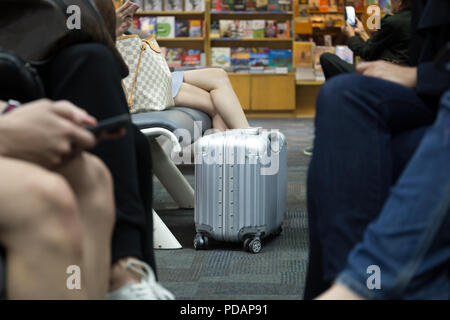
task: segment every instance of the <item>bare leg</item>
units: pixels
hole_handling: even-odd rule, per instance
[[[105,165],[96,157],[87,153],[83,153],[58,170],[59,173],[66,178],[73,190],[77,199],[80,217],[82,237],[83,249],[84,272],[89,296],[90,299],[104,299],[109,286],[109,272],[111,265],[111,238],[115,213],[112,179]]]
[[[239,100],[235,93],[229,80],[227,72],[220,68],[208,68],[206,69],[192,70],[184,72],[184,82],[209,92],[214,108],[224,121],[228,128],[233,129],[249,128],[249,125]]]
[[[7,287],[7,294],[9,299],[82,299],[88,297],[84,277],[81,275],[81,290],[69,290],[66,285],[69,276],[66,272],[68,266],[73,265],[82,266],[82,251],[81,230],[76,199],[69,186],[62,177],[31,164],[16,160],[5,159],[0,157],[0,222],[0,241],[7,250],[7,268],[8,272]]]
[[[190,84],[183,83],[181,87],[179,92],[175,98],[175,104],[181,106],[197,109],[206,113],[212,118],[213,128],[217,129],[222,131],[228,129],[228,128],[224,121],[212,102],[210,93],[202,89]]]

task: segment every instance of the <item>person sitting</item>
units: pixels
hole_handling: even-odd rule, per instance
[[[380,29],[370,37],[365,30],[363,23],[358,18],[356,27],[351,27],[347,21],[343,29],[343,33],[348,37],[348,47],[353,51],[354,56],[358,56],[367,61],[383,60],[402,65],[407,65],[409,57],[409,44],[411,37],[411,0],[392,0],[392,9],[393,15],[387,15],[380,20]],[[325,53],[320,56],[320,61],[326,80],[341,73],[356,72],[354,65],[344,61],[334,54],[329,53]]]
[[[450,112],[450,89],[442,98],[437,119],[427,132],[399,180],[393,188],[378,218],[368,226],[361,241],[350,252],[344,270],[336,277],[335,282],[331,288],[317,298],[320,299],[433,299],[450,300],[450,206],[450,139],[448,139]]]
[[[176,106],[181,106],[199,110],[211,116],[213,128],[222,131],[229,129],[244,129],[250,127],[239,100],[232,86],[229,78],[227,72],[220,68],[205,68],[196,70],[182,71],[177,71],[172,73],[172,94]],[[116,10],[117,20],[117,35],[121,35],[131,27],[133,15],[139,7],[135,4],[130,4],[131,1],[128,0],[124,5]],[[142,31],[132,30],[142,38],[146,38],[150,36]]]
[[[83,127],[96,125],[96,120],[84,111],[65,101],[38,100],[24,105],[0,116],[0,203],[0,243],[6,252],[6,299],[103,299],[109,287],[110,244],[114,220],[114,205],[112,179],[106,166],[96,157],[84,150],[94,147],[98,140]],[[73,291],[67,285],[71,266],[79,267],[79,288],[75,280]],[[7,108],[7,104],[0,101],[0,110]]]
[[[365,62],[357,65],[358,74],[344,74],[334,77],[325,83],[318,96],[315,129],[314,151],[308,171],[307,187],[309,242],[309,263],[305,291],[305,299],[313,299],[328,289],[334,280],[345,267],[348,255],[357,243],[361,241],[368,225],[377,219],[388,197],[391,187],[395,184],[425,134],[424,128],[434,124],[440,99],[450,86],[450,74],[436,68],[433,61],[439,50],[450,42],[449,21],[441,12],[450,12],[450,2],[435,0],[414,0],[412,20],[414,24],[410,55],[410,66],[402,66],[384,61]],[[404,188],[404,198],[410,198],[417,189]]]

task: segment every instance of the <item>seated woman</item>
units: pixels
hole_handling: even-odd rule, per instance
[[[227,72],[219,68],[206,68],[202,69],[176,72],[172,73],[173,80],[172,95],[176,105],[200,110],[208,114],[212,119],[213,128],[223,131],[229,129],[241,129],[250,127],[238,98],[231,85]],[[116,11],[117,19],[117,35],[121,35],[131,27],[132,18],[139,6],[130,4],[128,0],[123,6]],[[144,39],[150,36],[139,30],[132,31]]]
[[[353,51],[354,55],[358,56],[367,61],[383,60],[399,64],[408,64],[409,56],[409,45],[411,37],[411,0],[392,0],[392,9],[393,15],[386,15],[381,21],[380,29],[370,37],[367,33],[361,21],[357,20],[357,24],[355,28],[346,23],[346,25],[343,29],[343,33],[349,38],[348,43],[349,48]],[[356,72],[354,65],[344,61],[334,54],[328,53],[321,54],[320,60],[326,79],[342,73],[352,72]]]

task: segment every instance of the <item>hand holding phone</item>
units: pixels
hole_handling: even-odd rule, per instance
[[[355,27],[356,25],[356,12],[354,7],[352,6],[345,6],[345,18],[348,23],[351,27]]]
[[[125,132],[125,127],[131,123],[131,117],[127,114],[124,114],[117,116],[100,121],[99,121],[97,125],[85,128],[93,134],[98,138],[102,139],[111,138],[116,138],[122,136]]]

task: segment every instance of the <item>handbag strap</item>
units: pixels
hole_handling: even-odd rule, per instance
[[[140,50],[140,53],[138,62],[133,80],[131,89],[130,94],[130,95],[127,99],[128,104],[130,108],[132,107],[133,103],[134,94],[136,82],[143,54],[146,49],[146,42],[142,43]]]

